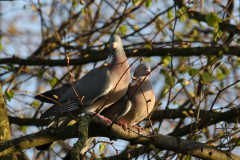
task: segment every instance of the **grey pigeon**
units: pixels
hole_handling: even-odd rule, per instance
[[[102,115],[108,118],[113,121],[117,116],[117,123],[123,126],[124,128],[129,127],[134,127],[138,129],[140,131],[141,127],[136,127],[135,125],[140,122],[149,115],[152,110],[153,110],[155,102],[155,94],[153,90],[150,82],[148,76],[151,72],[150,73],[151,69],[148,64],[143,63],[136,68],[134,73],[134,77],[135,77],[129,85],[128,90],[126,95],[117,102],[112,105],[104,110],[101,114]],[[144,82],[141,84],[142,80]],[[141,86],[138,88],[139,84]],[[130,98],[130,100],[127,99]]]
[[[128,69],[129,65],[122,45],[121,38],[115,35],[110,38],[109,54],[105,62],[99,67],[92,70],[85,75],[80,79],[74,82],[73,86],[69,85],[65,85],[59,88],[52,90],[46,92],[34,98],[38,99],[43,102],[51,103],[55,104],[42,114],[40,118],[46,118],[55,116],[55,118],[59,118],[58,126],[63,126],[73,119],[72,116],[76,116],[84,112],[84,110],[87,112],[94,112],[101,111],[117,101],[126,94],[128,88],[128,84],[130,79],[130,70]],[[57,125],[57,121],[53,121],[48,127]],[[55,97],[59,97],[59,103],[59,104],[49,99],[50,98],[58,101]],[[82,101],[80,100],[82,97],[84,97]],[[116,84],[118,86],[115,88]],[[68,113],[70,111],[71,115]],[[57,114],[60,113],[60,116]]]
[[[112,121],[116,120],[116,123],[122,126],[126,129],[128,127],[132,127],[137,128],[140,133],[141,128],[143,127],[138,127],[134,125],[140,122],[149,115],[149,113],[153,110],[155,102],[155,95],[150,82],[147,76],[151,73],[151,69],[149,65],[144,63],[140,65],[135,69],[134,76],[137,79],[133,79],[131,83],[129,85],[128,90],[125,96],[107,108],[102,111],[101,114],[102,115],[108,118]],[[80,156],[83,157],[90,147],[95,137],[90,137],[85,143],[83,148],[80,153]],[[70,150],[64,159],[65,160],[70,160],[71,155],[71,151]],[[138,83],[139,85],[143,80],[143,82],[140,86],[140,88],[138,88]],[[149,104],[147,105],[146,99],[147,101],[151,100],[151,101],[147,103]],[[147,78],[144,80],[145,76]]]

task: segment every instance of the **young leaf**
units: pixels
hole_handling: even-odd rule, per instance
[[[217,38],[222,38],[220,37],[224,34],[223,33],[222,31],[218,29],[214,29],[213,33],[214,41],[217,41]]]
[[[5,92],[5,95],[8,101],[10,102],[15,93],[13,93],[15,92],[9,89],[8,88]]]
[[[34,101],[29,105],[34,108],[40,107],[38,106],[40,105],[39,101]]]
[[[166,68],[168,66],[171,60],[171,56],[166,56],[163,61],[164,64],[163,64]]]
[[[7,65],[9,66],[9,68],[8,66],[9,70],[14,70],[14,65],[11,63]]]
[[[228,75],[230,71],[229,70],[226,66],[222,65],[224,66],[219,67],[219,68],[223,75],[227,76]]]
[[[181,17],[179,17],[180,22],[183,22],[187,20],[188,18],[187,8],[184,6],[182,7],[177,11],[176,15]]]
[[[41,70],[38,70],[37,73],[38,77],[41,78],[42,78],[45,72]]]
[[[197,69],[193,68],[191,68],[188,72],[190,76],[191,76],[195,77],[199,72]]]
[[[146,9],[148,9],[152,6],[151,5],[152,0],[145,0],[145,5]]]
[[[0,44],[0,51],[4,50],[3,49],[3,47],[1,43]]]
[[[204,73],[200,73],[200,78],[203,83],[206,83],[211,81],[211,77],[209,73],[207,72],[202,72]]]
[[[167,84],[172,88],[175,84],[175,77],[173,76],[167,76],[165,80],[166,84]]]
[[[125,25],[123,25],[119,27],[119,32],[124,35],[125,33],[126,35],[127,30],[127,26]]]
[[[170,20],[173,19],[173,12],[174,11],[170,10],[167,12],[167,16]]]
[[[208,25],[215,28],[219,28],[219,23],[222,23],[222,21],[218,16],[216,13],[210,12],[212,13],[210,13],[205,16],[205,20],[206,20]]]
[[[106,144],[105,143],[101,143],[101,145],[99,147],[99,152],[101,153],[105,150]]]
[[[180,74],[184,74],[184,73],[188,72],[189,68],[190,67],[182,65],[178,68],[180,69],[178,70]]]
[[[4,50],[3,49],[3,47],[1,43],[2,36],[0,34],[0,51]]]
[[[51,86],[52,87],[53,87],[57,84],[58,80],[58,79],[54,77],[55,78],[52,78],[49,82]]]
[[[167,70],[163,69],[161,69],[160,71],[160,75],[161,74],[165,76],[167,75]]]
[[[133,5],[136,5],[139,0],[132,0]]]
[[[25,126],[20,126],[19,125],[18,130],[24,133],[27,131],[27,127]]]
[[[73,10],[74,8],[75,10],[78,4],[78,1],[77,0],[73,0],[72,3]]]
[[[147,44],[144,46],[146,49],[150,49],[151,51],[152,47],[151,44]]]

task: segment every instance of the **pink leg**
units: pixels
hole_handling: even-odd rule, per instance
[[[101,122],[103,121],[107,122],[112,123],[112,121],[106,117],[99,115],[101,114],[96,114],[97,118],[98,116]]]
[[[138,132],[139,134],[142,129],[143,131],[143,127],[139,127],[134,125],[132,125],[132,128],[134,128],[138,129]]]
[[[125,131],[127,128],[127,124],[122,122],[117,122],[118,125],[123,127]]]

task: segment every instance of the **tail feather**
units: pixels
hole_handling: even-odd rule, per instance
[[[67,102],[61,103],[61,105],[55,104],[48,109],[42,114],[40,118],[43,119],[43,118],[47,118],[55,116],[55,118],[58,114],[59,112],[60,114],[70,112],[74,110],[79,109],[79,108],[78,104],[74,101],[70,101],[69,103]]]

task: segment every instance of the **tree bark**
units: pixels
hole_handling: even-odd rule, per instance
[[[7,110],[5,104],[5,103],[2,92],[2,86],[0,82],[0,143],[2,143],[11,139],[11,133],[9,125],[8,115],[7,114]],[[2,157],[1,156],[1,160],[13,160],[13,154],[9,154],[7,155],[6,155]]]

